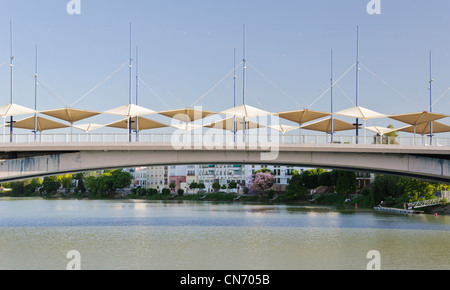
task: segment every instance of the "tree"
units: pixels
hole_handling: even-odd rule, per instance
[[[174,191],[176,186],[175,183],[174,184],[173,182],[169,184],[169,187],[171,191]]]
[[[221,187],[220,183],[216,182],[215,181],[212,185],[212,189],[213,188],[215,192],[219,191]]]
[[[67,190],[71,187],[71,184],[73,180],[73,175],[69,174],[65,174],[57,177],[63,188]]]
[[[255,172],[255,174],[260,173],[269,173],[273,175],[274,175],[272,171],[269,169],[264,167],[264,168],[261,169]]]
[[[250,189],[257,192],[261,196],[275,184],[276,180],[276,178],[270,173],[269,173],[260,172],[253,175],[250,185]]]
[[[228,189],[236,189],[237,187],[237,183],[235,181],[231,181],[228,186]]]
[[[372,197],[374,204],[378,204],[382,201],[386,200],[389,197],[400,197],[405,192],[405,188],[401,184],[400,177],[388,175],[376,175],[374,181],[371,186],[371,191]]]
[[[302,172],[304,184],[305,185],[307,189],[314,189],[318,187],[319,185],[318,179],[321,174],[325,172],[325,170],[321,169],[310,169]]]
[[[357,188],[356,183],[356,176],[354,172],[346,171],[338,171],[338,178],[336,188],[336,192],[339,194],[345,195],[349,195],[355,193]]]
[[[411,201],[417,201],[421,200],[432,199],[435,197],[435,193],[439,185],[435,183],[423,180],[401,177],[403,178],[399,178],[399,186],[404,189],[404,193],[410,196]]]
[[[374,136],[374,140],[373,144],[398,144],[398,141],[397,143],[396,139],[399,135],[397,131],[392,131],[394,132],[386,133],[382,136],[378,133],[375,135]],[[387,128],[392,129],[394,129],[394,126],[391,124],[387,126]]]
[[[199,186],[197,182],[192,182],[189,186],[190,189],[195,189],[199,187],[197,186]]]
[[[333,172],[322,172],[318,177],[318,182],[319,186],[333,186],[332,173]]]
[[[83,173],[77,173],[74,177],[75,180],[77,180],[77,185],[78,191],[79,191],[84,194],[86,192],[85,183],[85,174]]]
[[[61,183],[59,181],[57,176],[51,176],[49,177],[45,177],[42,184],[42,188],[41,188],[43,192],[50,194],[56,193],[57,190],[61,187]]]
[[[108,170],[104,172],[98,177],[92,175],[87,178],[86,183],[87,187],[94,193],[101,193],[101,194],[105,193],[110,194],[114,192],[118,189],[122,189],[130,186],[133,177],[130,173],[122,171],[120,168],[116,170]]]
[[[298,171],[293,173],[292,178],[290,179],[288,184],[286,188],[286,198],[291,200],[296,199],[303,197],[306,193],[307,189],[304,183],[304,175],[299,174]]]

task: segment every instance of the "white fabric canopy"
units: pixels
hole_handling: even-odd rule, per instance
[[[407,126],[399,129],[399,131],[404,132],[419,134],[423,136],[425,135],[429,135],[431,133],[430,122],[425,122],[427,123],[422,123],[416,126]],[[432,124],[432,130],[433,134],[442,133],[446,133],[450,132],[450,126],[439,122],[433,121]]]
[[[404,114],[390,116],[389,118],[405,123],[411,125],[419,125],[423,123],[427,123],[449,117],[449,115],[443,114],[435,113],[424,111],[425,112],[420,112]]]
[[[155,129],[169,127],[168,125],[149,119],[142,117],[133,117],[131,121],[131,127],[132,130],[136,130],[138,126],[139,130],[139,131],[144,130]],[[131,119],[128,118],[108,124],[106,127],[110,127],[122,129],[129,129],[130,127],[130,123],[129,125],[130,120]]]
[[[35,110],[24,107],[19,105],[13,104],[7,104],[9,105],[0,106],[0,116],[5,118],[6,117],[17,116],[22,115],[35,114],[36,112]]]
[[[357,106],[335,113],[335,115],[350,117],[366,120],[370,119],[381,118],[387,117],[387,115],[376,112],[363,107]]]
[[[304,109],[302,110],[293,111],[278,113],[279,117],[287,120],[291,121],[300,125],[325,117],[329,116],[332,114],[323,112],[308,110],[309,109]]]
[[[281,124],[277,125],[273,125],[269,126],[269,128],[282,132],[283,134],[297,129],[300,129],[300,126],[292,126]]]
[[[91,131],[99,129],[105,127],[105,125],[97,124],[87,123],[89,124],[83,124],[74,126],[72,127],[86,132],[91,132]]]
[[[172,127],[181,130],[187,131],[185,132],[196,130],[194,129],[202,128],[203,126],[190,123],[182,123],[180,124],[174,124],[170,126]]]
[[[242,117],[246,118],[263,116],[272,115],[272,113],[263,110],[248,105],[244,105],[240,106],[234,107],[219,113],[230,116],[235,116]]]
[[[328,118],[323,120],[301,126],[302,129],[304,129],[322,132],[328,133],[332,133],[331,130],[331,118]],[[334,118],[333,119],[333,133],[335,132],[353,130],[357,127],[356,126],[347,122]]]
[[[206,111],[198,109],[184,108],[182,109],[172,110],[168,111],[158,112],[158,114],[164,115],[164,116],[179,120],[186,123],[192,122],[206,117],[212,115],[216,115],[217,113],[210,111]]]
[[[49,130],[60,129],[69,127],[70,126],[55,121],[38,116],[36,118],[36,126],[37,132],[40,132]],[[13,123],[13,127],[16,128],[32,130],[36,129],[35,128],[35,118],[34,116],[21,120],[17,121]]]
[[[127,105],[126,105],[113,109],[103,112],[106,114],[118,115],[122,116],[131,117],[141,116],[145,115],[156,114],[157,112],[137,105],[131,104]]]
[[[236,118],[236,127],[234,121],[234,117],[228,117],[230,118],[223,119],[219,121],[213,122],[209,124],[204,125],[204,127],[217,129],[221,130],[234,131],[234,130],[238,131],[254,129],[265,127],[265,126],[257,123],[246,120],[246,125],[244,129],[244,123],[243,118],[237,117]]]
[[[364,129],[366,129],[373,132],[377,133],[381,135],[384,135],[392,132],[399,131],[399,129],[390,128],[375,126],[371,126]]]
[[[55,118],[69,122],[70,124],[101,114],[98,112],[90,111],[86,110],[82,110],[71,108],[64,108],[60,109],[43,111],[41,113]]]

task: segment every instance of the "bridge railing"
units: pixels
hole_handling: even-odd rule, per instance
[[[235,142],[239,142],[243,143],[244,137],[242,134],[235,136],[231,133],[223,134],[194,134],[189,132],[185,134],[161,133],[141,133],[137,135],[134,133],[130,135],[125,133],[90,133],[36,134],[15,134],[12,136],[6,135],[0,136],[0,145],[23,144],[52,144],[111,143],[158,143],[171,144],[184,142],[192,144],[202,144],[221,145]],[[254,144],[267,143],[283,145],[310,144],[350,144],[354,145],[359,144],[367,145],[371,144],[376,145],[407,146],[427,146],[450,147],[450,138],[434,137],[431,141],[429,137],[409,137],[402,136],[394,138],[390,138],[379,136],[365,136],[335,135],[332,137],[326,134],[318,135],[312,135],[304,134],[300,135],[278,134],[245,134],[245,144]]]

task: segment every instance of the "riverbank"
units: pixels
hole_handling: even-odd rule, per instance
[[[276,194],[272,196],[246,195],[239,195],[235,193],[217,192],[212,193],[188,194],[179,195],[173,193],[169,194],[140,195],[136,194],[129,194],[125,195],[121,193],[110,195],[83,196],[82,194],[71,194],[67,195],[59,194],[51,196],[35,196],[47,199],[61,199],[110,200],[137,200],[160,201],[199,201],[216,202],[247,203],[274,204],[299,205],[334,206],[338,208],[348,208],[373,209],[374,205],[371,204],[369,197],[361,194],[349,197],[336,194],[328,194],[308,195],[301,199],[290,200],[283,194]],[[450,215],[450,204],[449,204],[420,209],[426,214]],[[9,197],[6,195],[1,195],[0,197]]]

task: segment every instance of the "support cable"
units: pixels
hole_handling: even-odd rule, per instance
[[[235,70],[241,65],[242,65],[243,62],[242,62],[239,64],[224,77],[199,98],[190,106],[191,108],[193,107],[210,93],[219,85],[224,81],[232,74],[234,74]]]

